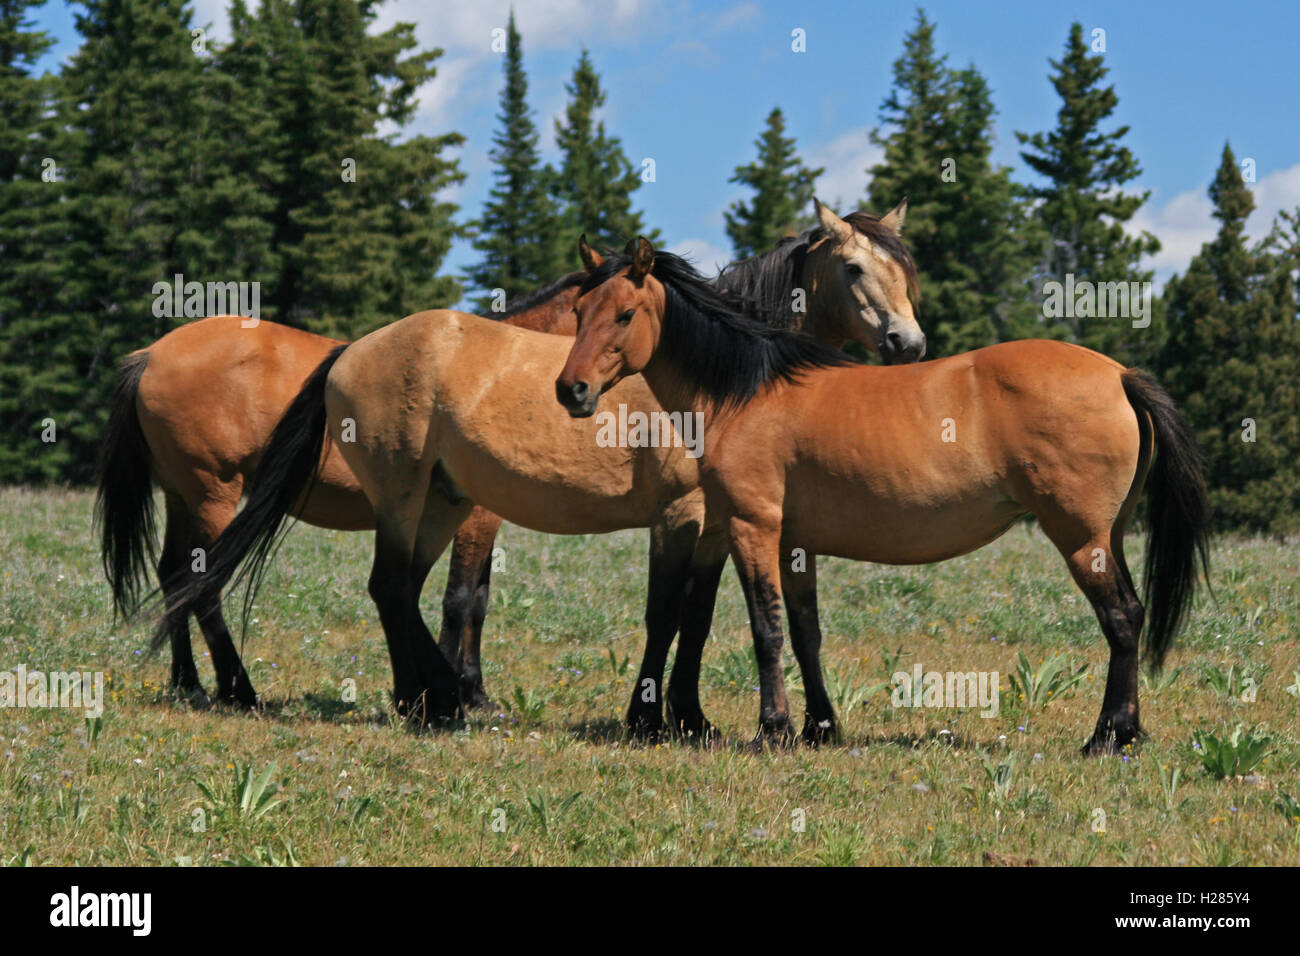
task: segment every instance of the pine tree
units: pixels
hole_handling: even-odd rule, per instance
[[[452,222],[455,206],[437,200],[438,191],[463,179],[456,161],[442,154],[464,141],[457,133],[398,142],[395,134],[379,136],[378,126],[385,121],[400,129],[413,118],[418,87],[435,76],[440,49],[406,54],[416,46],[413,25],[400,23],[382,34],[370,35],[376,4],[354,0],[267,0],[261,11],[261,34],[273,56],[263,87],[278,132],[272,157],[273,243],[284,257],[271,297],[278,319],[322,333],[350,339],[416,310],[446,306],[460,297],[460,286],[453,278],[435,274],[459,230]]]
[[[189,211],[198,201],[195,173],[203,145],[200,132],[204,69],[191,47],[190,16],[184,0],[87,0],[75,22],[85,41],[63,71],[57,133],[49,152],[64,176],[57,242],[47,248],[58,299],[10,329],[9,362],[15,347],[30,358],[10,400],[37,420],[53,419],[55,442],[45,442],[24,421],[7,438],[15,452],[32,462],[27,472],[84,482],[93,476],[118,358],[168,330],[173,320],[154,314],[154,285],[181,270],[177,242]]]
[[[1225,145],[1219,168],[1209,190],[1219,228],[1214,240],[1204,245],[1183,276],[1170,279],[1164,294],[1168,334],[1160,358],[1161,376],[1192,422],[1202,449],[1215,523],[1220,529],[1241,528],[1281,534],[1300,530],[1300,425],[1294,410],[1300,406],[1300,341],[1294,273],[1300,262],[1285,229],[1290,220],[1282,216],[1269,241],[1253,249],[1247,245],[1243,227],[1255,204],[1229,145]]]
[[[749,257],[768,250],[782,237],[797,233],[814,195],[816,178],[824,172],[823,168],[811,169],[804,166],[796,150],[795,139],[785,136],[785,118],[780,108],[774,108],[767,116],[764,129],[755,143],[758,153],[757,161],[737,167],[729,182],[741,184],[755,191],[751,201],[735,201],[724,214],[727,232],[737,257]]]
[[[564,227],[557,237],[557,255],[564,260],[571,258],[579,236],[585,234],[595,249],[622,248],[626,241],[644,234],[654,242],[658,233],[648,234],[641,214],[632,209],[632,195],[641,185],[640,176],[628,160],[618,139],[607,134],[603,122],[595,119],[596,112],[604,105],[606,97],[588,51],[583,49],[567,89],[570,99],[563,119],[555,122],[556,143],[562,155],[561,169],[547,172],[552,182],[551,193],[561,204]]]
[[[522,45],[512,10],[508,22],[504,69],[506,82],[501,97],[500,129],[494,136],[490,157],[496,165],[495,184],[476,226],[475,248],[483,254],[481,261],[469,270],[468,279],[482,293],[477,308],[486,314],[497,304],[493,290],[504,290],[507,308],[510,301],[563,274],[574,255],[563,256],[554,239],[564,228],[559,211],[547,191],[549,177],[539,164],[538,135],[527,105],[527,79],[523,68]]]
[[[49,359],[40,331],[45,317],[57,313],[60,288],[53,261],[64,240],[64,184],[57,179],[57,159],[62,158],[55,146],[57,123],[47,115],[56,102],[58,82],[56,77],[35,75],[35,64],[53,42],[47,34],[35,29],[28,15],[39,0],[0,0],[0,481],[27,481],[54,478],[68,463],[67,447],[40,441],[46,418],[56,411],[48,401],[37,402],[30,385],[40,366]]]
[[[1029,191],[1038,202],[1034,214],[1049,237],[1042,267],[1046,278],[1065,285],[1067,275],[1073,275],[1075,283],[1151,282],[1153,273],[1139,269],[1139,258],[1159,251],[1159,241],[1148,233],[1132,237],[1124,228],[1150,194],[1125,194],[1121,188],[1142,174],[1136,158],[1121,142],[1130,129],[1125,125],[1104,133],[1101,126],[1119,104],[1113,86],[1101,86],[1108,72],[1102,54],[1090,54],[1080,23],[1072,24],[1062,59],[1049,61],[1054,71],[1050,81],[1061,100],[1056,128],[1047,133],[1016,133],[1019,142],[1029,147],[1020,154],[1028,166],[1048,182]],[[1156,326],[1136,331],[1124,317],[1063,318],[1057,334],[1135,365],[1150,359]]]
[[[935,49],[933,23],[919,10],[915,26],[905,39],[903,52],[893,65],[894,83],[880,110],[881,125],[871,132],[872,141],[884,149],[883,161],[869,170],[868,204],[877,211],[887,210],[906,196],[909,202],[905,234],[919,271],[923,298],[917,315],[929,340],[929,354],[943,355],[1022,336],[1036,328],[1037,307],[1031,298],[1037,240],[1021,189],[1011,178],[1009,168],[991,164],[993,107],[986,81],[973,67],[954,71]]]

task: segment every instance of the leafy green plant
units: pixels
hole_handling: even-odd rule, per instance
[[[1293,682],[1284,688],[1285,692],[1291,696],[1300,697],[1300,669],[1293,671]]]
[[[1220,696],[1241,699],[1248,689],[1257,689],[1262,681],[1263,672],[1249,671],[1231,663],[1226,669],[1210,666],[1202,667],[1203,680]]]
[[[1300,824],[1300,803],[1288,793],[1283,792],[1279,794],[1279,798],[1275,804],[1275,809],[1287,819],[1289,823]]]
[[[987,757],[980,753],[982,767],[992,786],[991,792],[995,799],[1005,799],[1009,794],[1012,787],[1014,775],[1015,754],[1011,754],[1004,760],[995,764]]]
[[[9,857],[5,864],[6,867],[32,867],[36,866],[34,855],[34,845],[28,845],[19,853]]]
[[[889,683],[875,683],[857,682],[858,663],[856,660],[846,673],[842,675],[835,668],[829,667],[825,668],[825,685],[833,706],[841,718],[845,717],[880,691],[888,687]]]
[[[502,703],[521,723],[536,725],[540,723],[549,699],[547,695],[542,691],[531,688],[526,689],[516,684],[510,697]]]
[[[1167,811],[1173,812],[1176,807],[1176,795],[1182,775],[1182,769],[1177,765],[1167,769],[1163,764],[1157,761],[1156,766]]]
[[[234,766],[232,776],[225,788],[216,783],[197,782],[197,786],[208,803],[210,810],[218,819],[249,822],[259,820],[280,805],[281,801],[274,798],[280,787],[270,782],[279,766],[273,761],[260,774],[254,775],[251,764]]]
[[[1054,656],[1042,662],[1035,671],[1025,653],[1020,650],[1016,670],[1009,678],[1014,698],[1027,710],[1042,709],[1054,697],[1059,698],[1083,681],[1088,667],[1086,663],[1073,670],[1070,662],[1062,656]]]
[[[712,686],[738,693],[748,690],[758,684],[757,664],[753,652],[748,650],[730,649],[709,663],[707,667],[709,682]]]
[[[887,682],[891,682],[893,676],[899,669],[899,665],[904,654],[903,646],[900,644],[892,653],[884,645],[880,648],[882,660],[882,674]]]
[[[540,791],[533,795],[525,795],[530,811],[544,833],[549,833],[551,827],[559,822],[580,796],[582,792],[575,792],[564,798],[557,803],[553,803]]]
[[[237,858],[226,861],[228,866],[251,867],[300,867],[301,863],[292,840],[285,838],[282,842],[284,847],[282,852],[273,846],[269,845],[254,847],[249,853],[243,854]]]
[[[615,678],[622,677],[627,673],[630,663],[630,656],[625,654],[620,662],[617,657],[612,645],[608,649],[608,662],[610,666],[612,674]]]
[[[1272,752],[1269,748],[1272,741],[1272,736],[1257,729],[1246,730],[1239,723],[1225,739],[1207,730],[1196,730],[1193,735],[1193,748],[1208,773],[1220,780],[1246,774],[1257,768],[1266,755]]]
[[[102,733],[104,724],[103,715],[92,718],[89,717],[85,718],[85,729],[87,742],[89,746],[94,747],[97,743]]]
[[[1144,668],[1140,674],[1140,682],[1143,687],[1155,690],[1163,690],[1172,688],[1183,671],[1183,667],[1177,668],[1165,668],[1154,674]]]

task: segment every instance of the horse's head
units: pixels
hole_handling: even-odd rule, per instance
[[[879,354],[887,365],[919,361],[925,355],[926,339],[914,316],[912,297],[918,290],[916,267],[899,237],[906,214],[906,198],[882,219],[856,211],[844,219],[814,199],[815,207],[823,236],[810,244],[804,266],[804,281],[809,299],[808,310],[836,327],[823,330],[819,338],[856,341]]]
[[[602,262],[583,236],[579,242],[579,251],[589,275],[574,309],[577,315],[577,337],[556,383],[557,400],[575,417],[588,417],[595,412],[599,396],[626,376],[640,373],[650,361],[657,347],[664,312],[665,288],[650,274],[654,264],[654,249],[644,237],[629,245],[630,262],[620,266]]]

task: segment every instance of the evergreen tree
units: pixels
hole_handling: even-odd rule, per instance
[[[564,119],[555,121],[556,142],[562,156],[561,168],[553,176],[551,193],[561,204],[564,227],[558,236],[557,254],[562,261],[571,258],[579,236],[585,233],[590,243],[597,249],[622,248],[626,241],[644,234],[654,242],[658,233],[648,234],[641,214],[632,209],[632,195],[641,185],[640,176],[628,160],[618,139],[607,134],[603,122],[595,119],[596,112],[604,105],[606,96],[588,52],[584,48],[566,90],[570,97]]]
[[[200,204],[195,164],[203,151],[200,136],[204,70],[191,48],[190,17],[183,0],[87,0],[75,22],[85,41],[64,70],[58,130],[49,152],[64,175],[57,242],[46,249],[52,258],[49,277],[57,289],[57,300],[8,329],[6,364],[16,360],[19,375],[9,399],[37,422],[3,423],[11,449],[32,463],[18,472],[20,477],[57,474],[78,483],[92,478],[118,358],[170,329],[173,320],[154,314],[154,286],[182,270],[177,243],[189,210]],[[54,442],[47,442],[37,429],[45,418],[54,420]]]
[[[59,313],[59,287],[53,261],[63,242],[63,184],[46,160],[65,160],[55,147],[57,125],[50,115],[58,91],[57,78],[34,75],[35,64],[53,42],[49,36],[35,28],[28,15],[40,0],[0,0],[0,476],[11,482],[55,478],[68,463],[67,447],[41,441],[45,420],[58,410],[49,400],[37,402],[30,382],[35,369],[49,357],[40,337],[45,318]]]
[[[953,71],[934,47],[934,24],[919,10],[915,26],[905,39],[903,53],[893,64],[894,86],[880,108],[881,126],[872,131],[872,141],[884,149],[883,161],[870,169],[869,204],[875,211],[890,209],[903,197],[909,198],[906,237],[919,270],[923,300],[917,316],[929,338],[929,354],[940,356],[1035,332],[1038,310],[1031,293],[1038,237],[1028,217],[1023,190],[1012,181],[1009,168],[991,164],[993,107],[987,83],[973,67]]]
[[[464,179],[455,160],[445,158],[443,152],[464,142],[460,135],[420,136],[399,144],[395,134],[379,136],[379,123],[404,126],[413,118],[418,87],[434,77],[439,49],[404,55],[416,46],[412,24],[399,24],[379,35],[368,34],[377,4],[368,0],[269,0],[262,6],[260,33],[273,56],[263,87],[278,132],[271,164],[273,244],[284,258],[271,296],[277,319],[322,333],[350,339],[414,311],[448,305],[461,296],[458,282],[435,274],[459,230],[452,222],[455,206],[437,200],[438,191]]]
[[[1252,250],[1247,244],[1243,227],[1255,204],[1230,147],[1226,145],[1210,193],[1219,230],[1191,262],[1185,275],[1170,280],[1164,294],[1168,335],[1160,357],[1162,379],[1182,404],[1196,432],[1204,457],[1215,523],[1220,529],[1245,528],[1281,534],[1300,530],[1300,428],[1295,409],[1300,406],[1300,335],[1294,274],[1300,263],[1285,227],[1295,221],[1282,217],[1270,241]]]
[[[563,274],[574,258],[573,253],[563,254],[554,239],[564,228],[560,213],[547,191],[549,177],[539,164],[538,135],[527,105],[527,79],[523,68],[521,39],[511,11],[508,23],[504,70],[506,82],[501,97],[500,130],[495,134],[490,155],[496,166],[494,186],[476,225],[474,247],[483,254],[481,261],[469,270],[468,279],[483,293],[478,301],[478,309],[488,315],[495,304],[494,289],[504,290],[506,303]]]
[[[1105,133],[1100,126],[1113,112],[1119,101],[1113,86],[1101,86],[1107,73],[1102,54],[1090,54],[1080,23],[1072,24],[1063,58],[1050,61],[1054,73],[1050,80],[1061,101],[1056,128],[1047,133],[1016,133],[1018,140],[1029,148],[1020,154],[1029,167],[1045,179],[1047,184],[1029,189],[1038,203],[1034,213],[1049,237],[1043,267],[1046,278],[1065,284],[1067,275],[1098,285],[1113,282],[1151,282],[1153,273],[1139,269],[1139,258],[1159,251],[1159,242],[1148,233],[1131,237],[1124,227],[1150,195],[1122,193],[1122,187],[1142,173],[1136,158],[1121,142],[1129,130],[1125,125]],[[1136,330],[1122,316],[1063,318],[1055,333],[1134,365],[1150,359],[1155,328]]]
[[[813,198],[816,178],[825,170],[805,167],[797,153],[794,138],[785,136],[785,119],[780,108],[774,108],[767,116],[764,130],[755,142],[758,152],[757,161],[737,167],[730,181],[749,187],[755,193],[750,201],[735,201],[724,214],[726,228],[737,257],[750,257],[771,249],[780,238],[798,232]]]

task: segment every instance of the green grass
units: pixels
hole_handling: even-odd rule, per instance
[[[705,711],[723,736],[714,749],[630,741],[620,731],[641,651],[646,533],[554,539],[507,526],[484,639],[485,682],[501,706],[452,732],[412,734],[389,717],[389,661],[366,585],[371,537],[302,527],[293,530],[253,611],[243,655],[268,708],[262,717],[221,709],[197,710],[168,693],[166,659],[145,660],[146,625],[114,625],[91,534],[89,494],[0,489],[0,668],[103,670],[112,679],[102,722],[68,710],[0,709],[0,863],[65,864],[972,864],[1034,860],[1042,864],[1300,864],[1299,695],[1287,691],[1300,667],[1300,559],[1294,544],[1225,538],[1214,549],[1217,602],[1202,598],[1163,679],[1142,682],[1143,720],[1153,739],[1127,758],[1083,759],[1078,752],[1096,720],[1108,654],[1094,617],[1049,543],[1033,527],[1020,527],[976,554],[931,567],[897,568],[824,560],[819,569],[825,660],[842,710],[843,744],[813,750],[749,753],[758,704],[747,623],[733,572],[725,576],[701,682]],[[1000,714],[890,706],[889,673],[919,663],[927,670],[999,670],[1004,697]],[[1205,768],[1193,740],[1227,740],[1238,725],[1268,736],[1268,754],[1246,773],[1219,778]],[[1044,663],[1055,657],[1087,670],[1072,691],[1049,695]],[[1024,653],[1026,676],[1044,674],[1038,700],[1023,702],[1009,680]],[[424,593],[425,615],[436,630],[444,567],[438,567]],[[1229,669],[1258,678],[1253,703],[1230,693]],[[214,681],[196,629],[195,645],[205,683]],[[792,702],[802,721],[797,671],[791,672]],[[1143,544],[1135,537],[1127,548],[1137,568]],[[356,700],[345,702],[341,687],[355,680]]]

